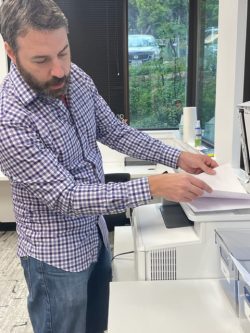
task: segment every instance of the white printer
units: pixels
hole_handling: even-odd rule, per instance
[[[172,228],[167,228],[165,224],[161,210],[163,205],[160,203],[137,207],[133,212],[132,225],[135,253],[135,260],[137,276],[139,280],[165,280],[188,279],[213,278],[221,278],[222,276],[219,257],[215,242],[215,234],[214,230],[220,228],[250,228],[250,209],[243,209],[228,211],[201,213],[194,213],[188,205],[184,204],[181,205],[185,214],[189,220],[193,221],[193,225],[188,225],[184,227]]]

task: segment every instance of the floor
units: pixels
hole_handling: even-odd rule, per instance
[[[17,236],[15,231],[5,231],[7,232],[0,231],[0,333],[33,333],[27,310],[26,304],[27,290],[23,275],[22,266],[21,268],[20,262],[16,254],[16,250]],[[110,241],[112,247],[113,239],[113,233],[110,233]]]
[[[16,245],[17,237],[15,231],[1,232],[0,233],[0,333],[33,333],[33,331],[29,319],[26,304],[27,291],[20,262],[16,254]]]

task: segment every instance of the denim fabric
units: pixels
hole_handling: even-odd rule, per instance
[[[54,267],[30,257],[22,257],[21,261],[25,277],[29,292],[28,299],[28,309],[34,332],[35,333],[99,333],[104,331],[107,327],[109,292],[109,283],[111,280],[111,259],[110,250],[105,247],[103,242],[99,251],[98,262],[93,264],[87,269],[81,272],[68,272]]]

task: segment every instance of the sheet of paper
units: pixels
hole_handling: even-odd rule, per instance
[[[219,166],[215,169],[216,171],[216,175],[209,175],[204,173],[194,176],[204,181],[213,189],[212,193],[205,192],[203,196],[205,197],[218,198],[229,198],[242,199],[246,199],[250,200],[250,193],[249,195],[241,184],[234,172],[232,167],[228,164]]]
[[[216,168],[216,175],[209,175],[204,173],[194,176],[205,181],[213,190],[212,194],[205,192],[203,196],[195,200],[188,204],[194,212],[218,211],[250,208],[250,195],[246,191],[239,181],[232,168],[229,164],[225,164],[220,166]]]

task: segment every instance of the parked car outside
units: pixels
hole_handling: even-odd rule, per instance
[[[159,59],[160,55],[160,48],[154,36],[150,35],[140,34],[136,34],[132,35],[128,35],[128,53],[129,63],[132,64],[140,64],[144,62],[156,59]]]

